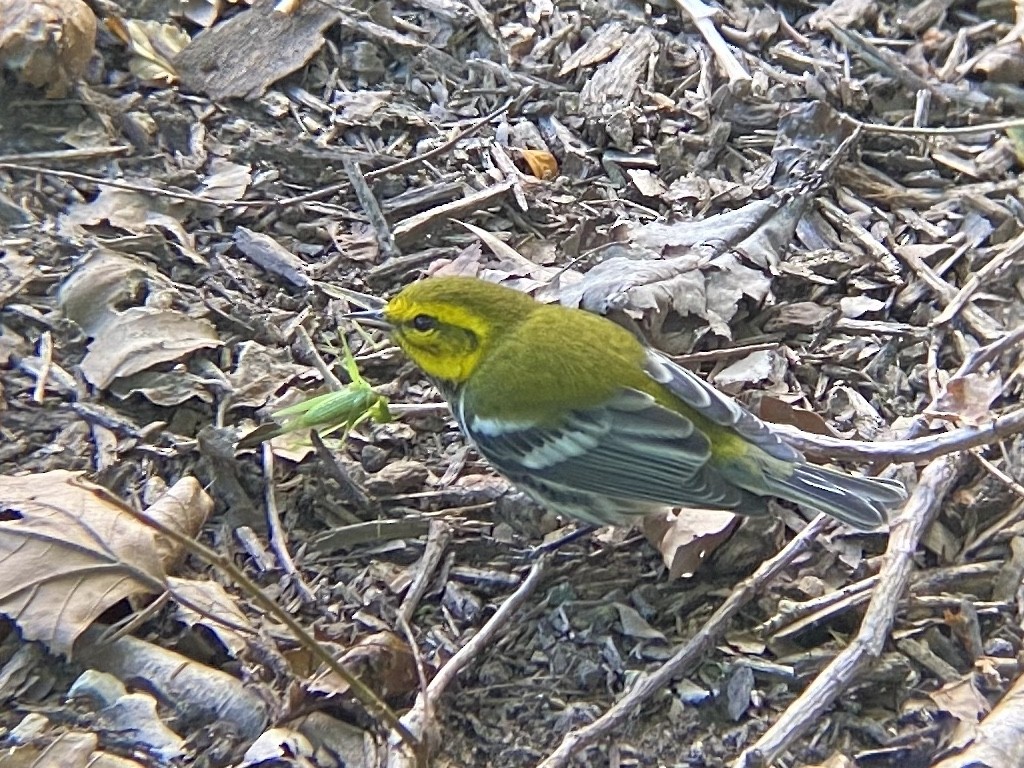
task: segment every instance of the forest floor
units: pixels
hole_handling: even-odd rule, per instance
[[[100,30],[80,75],[36,89],[17,46],[43,45],[24,27],[0,28],[0,593],[0,765],[414,765],[413,741],[435,766],[921,766],[1012,765],[1024,762],[1024,446],[1020,438],[1024,321],[1024,215],[1021,193],[1024,22],[1019,4],[837,2],[731,5],[712,14],[697,3],[423,0],[346,4],[307,0],[286,15],[265,0],[243,3],[94,0]],[[540,556],[536,546],[570,532],[573,525],[529,504],[467,447],[437,393],[382,335],[366,335],[343,315],[426,274],[470,274],[611,316],[774,423],[816,459],[902,479],[914,493],[887,529],[861,534],[779,504],[773,517],[743,521],[691,511],[633,529],[604,529]],[[314,440],[303,430],[248,448],[236,442],[283,407],[349,383],[344,347],[395,415]],[[74,3],[0,0],[0,10],[68,23]],[[368,687],[364,693],[323,665],[324,650]],[[171,528],[148,528],[139,511]]]

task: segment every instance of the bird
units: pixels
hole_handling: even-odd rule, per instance
[[[552,512],[593,525],[628,525],[639,516],[672,507],[729,511],[753,517],[769,514],[769,498],[778,498],[825,513],[860,531],[874,530],[888,521],[888,512],[907,498],[905,487],[897,480],[859,476],[811,463],[766,424],[734,400],[608,318],[577,308],[543,303],[523,292],[473,277],[428,277],[405,286],[380,308],[349,315],[370,325],[386,329],[397,346],[429,378],[446,400],[460,428],[487,462],[514,486]]]

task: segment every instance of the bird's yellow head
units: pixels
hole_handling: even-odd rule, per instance
[[[409,285],[387,303],[380,315],[398,346],[431,378],[455,386],[462,384],[471,376],[488,348],[517,326],[533,311],[541,305],[526,294],[477,279],[465,277],[441,277],[426,279]]]

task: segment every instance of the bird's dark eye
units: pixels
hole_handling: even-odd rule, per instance
[[[426,332],[435,329],[438,324],[436,319],[429,315],[421,314],[415,316],[411,322],[412,327],[417,331],[422,332]]]

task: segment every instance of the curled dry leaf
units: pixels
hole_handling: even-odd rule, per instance
[[[539,179],[546,180],[554,179],[558,174],[558,164],[556,159],[552,153],[546,150],[522,149],[518,152],[523,160],[529,168],[531,174]]]
[[[101,489],[81,479],[80,474],[59,470],[40,474],[0,478],[0,611],[14,619],[27,639],[41,641],[54,653],[70,654],[75,639],[108,608],[128,596],[161,592],[165,587],[166,566],[178,553]],[[209,512],[212,503],[193,478],[184,478],[171,491],[179,501],[186,498]]]
[[[941,689],[927,694],[940,709],[948,713],[961,722],[973,725],[977,724],[989,711],[991,707],[984,695],[978,689],[971,674],[963,678],[944,685]]]
[[[99,249],[83,260],[58,288],[57,299],[64,316],[76,323],[87,335],[94,336],[118,308],[137,302],[140,296],[147,292],[167,287],[171,284],[154,268],[132,258],[104,249]]]
[[[692,576],[712,552],[729,538],[739,521],[737,516],[729,512],[710,510],[683,509],[676,512],[651,514],[644,518],[643,528],[648,541],[660,552],[672,579]]]
[[[137,373],[159,364],[178,360],[201,348],[217,347],[221,343],[214,326],[207,321],[190,317],[174,310],[155,309],[148,307],[133,307],[110,319],[90,345],[80,367],[87,380],[100,389],[108,387],[115,379]]]
[[[787,368],[786,359],[776,350],[757,350],[734,362],[715,375],[713,379],[715,385],[727,393],[736,394],[746,386],[768,381],[771,385],[778,385],[784,378]]]
[[[417,688],[419,681],[414,656],[407,643],[396,635],[386,630],[366,637],[344,653],[339,662],[346,670],[364,682],[386,700],[401,699]],[[334,695],[343,695],[349,690],[348,684],[336,677],[333,672],[328,672],[310,681],[309,687],[311,691]]]
[[[232,656],[238,658],[249,646],[249,639],[257,633],[233,596],[227,592],[221,584],[211,581],[200,581],[169,577],[168,582],[171,592],[179,604],[178,614],[182,621],[190,626],[200,624],[208,628],[221,642]]]
[[[149,20],[125,19],[111,17],[105,20],[107,28],[127,46],[132,55],[129,65],[131,72],[141,80],[149,84],[165,86],[177,83],[180,77],[171,62],[191,41],[190,36],[176,25]]]
[[[972,373],[949,382],[945,391],[939,399],[937,406],[940,411],[956,415],[964,424],[979,425],[992,419],[992,404],[1001,394],[1003,387],[1002,377],[997,373]]]
[[[65,96],[70,86],[81,77],[94,51],[97,23],[94,13],[83,0],[0,0],[0,66],[13,72],[20,81],[45,89],[47,97],[58,98]]]
[[[815,412],[794,407],[788,403],[777,398],[766,395],[761,397],[758,406],[758,417],[772,424],[791,425],[802,431],[813,434],[826,435],[833,437],[841,436],[828,422]]]

